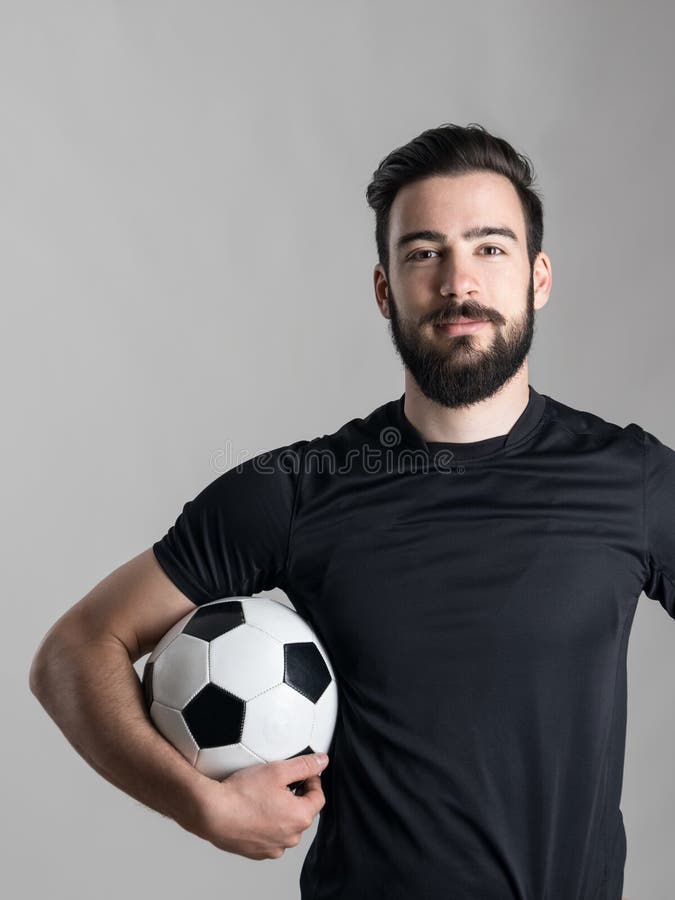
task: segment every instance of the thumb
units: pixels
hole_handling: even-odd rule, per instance
[[[329,759],[326,753],[312,753],[299,755],[286,760],[277,761],[277,771],[279,784],[286,786],[293,782],[299,782],[313,775],[318,774],[327,766]]]

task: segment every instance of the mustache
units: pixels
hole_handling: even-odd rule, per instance
[[[504,319],[497,311],[484,309],[471,304],[465,304],[462,308],[455,307],[447,308],[434,314],[429,320],[433,325],[443,325],[456,323],[459,319],[478,320],[486,320],[500,324],[504,324]]]

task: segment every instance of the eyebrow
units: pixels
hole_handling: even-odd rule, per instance
[[[474,239],[495,235],[499,235],[508,238],[514,242],[519,243],[517,237],[513,230],[506,226],[500,226],[487,225],[474,227],[462,233],[462,238],[468,241]],[[439,231],[433,230],[419,230],[417,231],[409,232],[401,236],[396,243],[396,249],[399,250],[406,245],[417,240],[428,240],[438,242],[447,247],[447,235]]]

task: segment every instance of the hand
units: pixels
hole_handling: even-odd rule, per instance
[[[199,826],[194,832],[220,849],[256,860],[281,858],[286,848],[297,846],[304,830],[308,828],[325,803],[319,775],[329,762],[318,763],[316,754],[305,754],[291,759],[253,765],[239,770],[222,781],[208,779],[200,797]],[[305,780],[296,795],[289,789],[288,785]]]

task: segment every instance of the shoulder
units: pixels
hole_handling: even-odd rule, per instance
[[[624,443],[633,449],[642,450],[645,433],[641,427],[634,422],[622,425],[603,417],[600,413],[578,408],[565,404],[557,399],[547,396],[547,412],[549,423],[552,427],[561,429],[585,442],[613,443],[617,442]]]
[[[391,406],[397,401],[388,401],[365,415],[353,417],[330,432],[308,438],[304,438],[263,451],[235,466],[232,471],[241,474],[250,479],[260,475],[279,475],[294,478],[307,472],[313,473],[326,467],[330,470],[353,457],[355,450],[358,454],[363,447],[378,445],[387,438],[381,435],[391,422]]]
[[[338,463],[350,458],[364,448],[386,444],[386,429],[391,427],[391,407],[397,401],[389,401],[364,415],[353,417],[330,432],[305,440],[299,441],[292,445],[277,448],[271,452],[274,459],[288,458],[291,454],[295,456],[298,462],[306,468],[319,458],[333,459]]]

